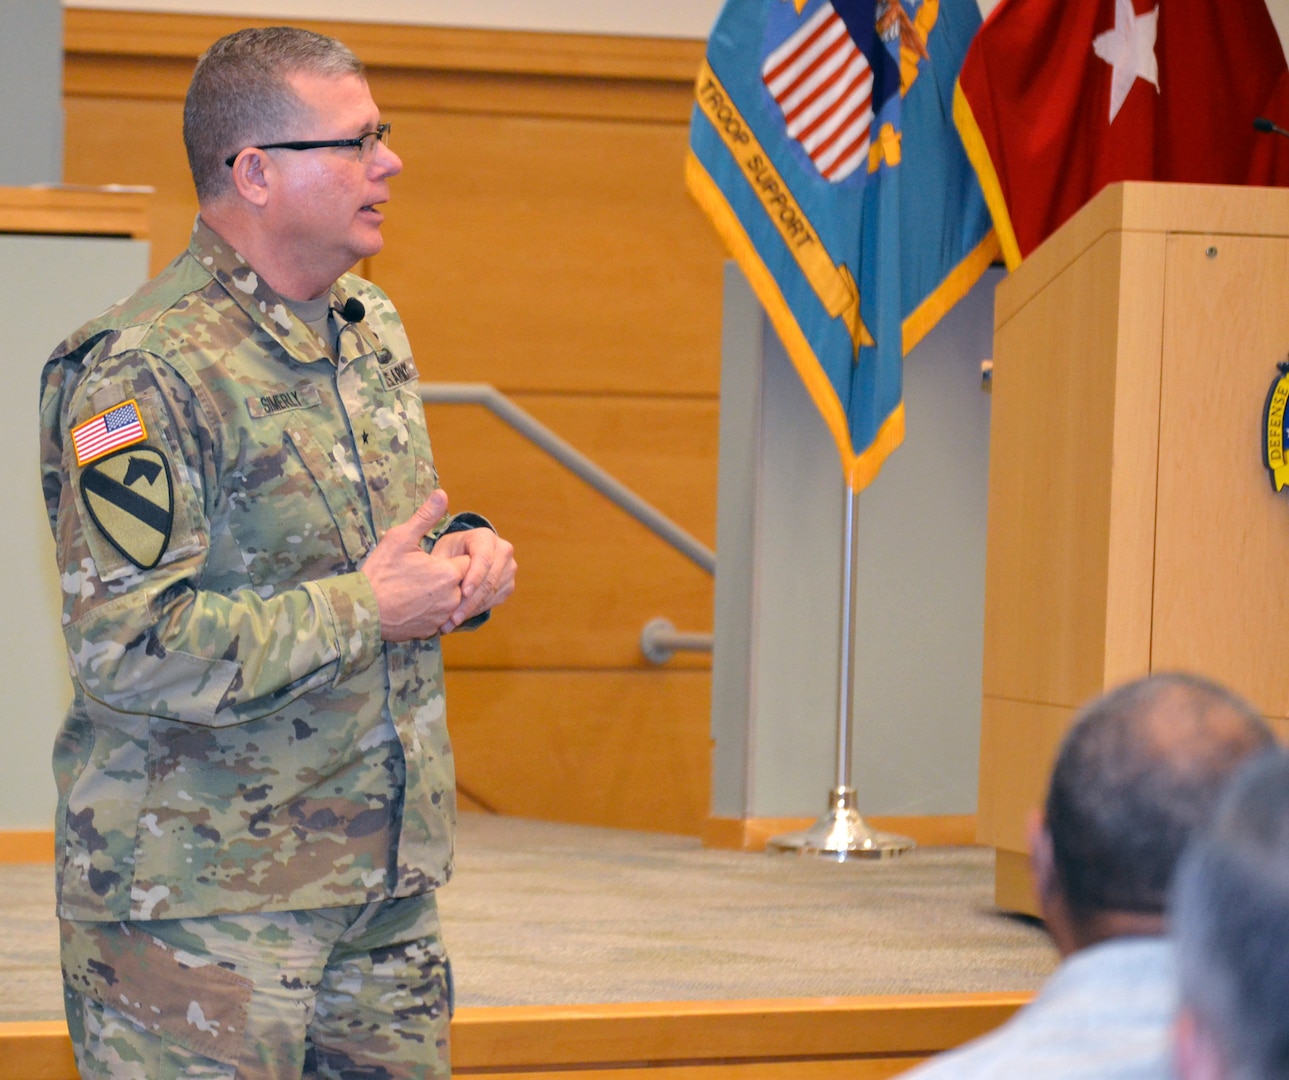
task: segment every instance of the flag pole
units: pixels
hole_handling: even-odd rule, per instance
[[[836,784],[830,792],[828,811],[807,829],[774,837],[767,842],[767,851],[823,856],[840,862],[850,858],[884,859],[901,855],[916,846],[911,838],[870,829],[856,809],[856,791],[851,784],[852,722],[856,680],[853,659],[855,627],[857,560],[856,523],[859,494],[844,483],[845,503],[843,527],[842,607],[840,633],[839,696],[836,755]]]

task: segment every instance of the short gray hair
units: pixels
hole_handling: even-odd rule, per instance
[[[304,72],[338,78],[347,75],[364,76],[364,66],[346,45],[332,38],[295,27],[282,26],[238,31],[217,40],[198,60],[185,100],[183,127],[184,142],[199,203],[221,196],[231,185],[231,173],[225,162],[230,155],[261,142],[280,141],[298,134],[290,129],[302,119],[303,107],[287,81],[288,76]]]
[[[1111,691],[1087,705],[1066,736],[1053,769],[1045,809],[1046,827],[1051,837],[1054,871],[1071,915],[1079,921],[1109,910],[1162,915],[1181,853],[1195,829],[1207,821],[1227,781],[1249,756],[1274,744],[1266,722],[1239,696],[1206,678],[1186,673],[1165,673],[1134,681]]]
[[[1289,755],[1278,751],[1263,755],[1240,772],[1219,807],[1211,828],[1202,833],[1183,858],[1173,898],[1172,923],[1178,949],[1182,1000],[1214,1042],[1232,1080],[1258,1080],[1289,1075],[1289,1012],[1284,1003],[1289,980]]]

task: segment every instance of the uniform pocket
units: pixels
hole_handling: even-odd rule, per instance
[[[229,525],[247,574],[261,596],[306,582],[353,570],[374,544],[363,498],[363,479],[345,444],[338,442],[324,450],[327,429],[315,434],[307,425],[293,420],[282,425],[279,417],[272,430],[256,431],[243,459],[226,473]]]
[[[252,993],[252,982],[215,964],[189,966],[176,951],[141,930],[136,924],[62,921],[60,925],[63,978],[68,989],[119,1013],[142,1031],[185,1053],[235,1067],[242,1056],[247,1013]]]

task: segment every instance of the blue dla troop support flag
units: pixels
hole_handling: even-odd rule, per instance
[[[969,42],[981,23],[975,0],[729,0],[717,20],[697,82],[686,176],[688,185],[747,276],[839,447],[845,476],[853,491],[864,487],[903,438],[902,358],[971,286],[998,253],[986,205],[952,121],[953,87]]]

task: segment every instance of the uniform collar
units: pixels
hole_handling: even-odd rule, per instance
[[[188,251],[211,275],[252,322],[273,338],[296,360],[307,363],[333,359],[313,330],[295,316],[288,305],[236,250],[198,216],[195,223]],[[342,307],[353,293],[346,283],[351,275],[346,275],[331,288],[331,307]]]

